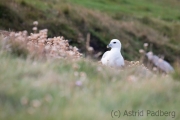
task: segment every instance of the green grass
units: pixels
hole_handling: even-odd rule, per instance
[[[130,0],[112,0],[114,1],[108,0],[105,1],[101,0],[94,0],[90,1],[80,0],[69,0],[70,2],[81,5],[87,7],[91,9],[95,9],[99,10],[113,14],[121,13],[125,14],[129,14],[134,15],[140,17],[147,16],[158,17],[162,19],[169,20],[179,20],[179,13],[180,9],[178,7],[174,7],[177,4],[179,4],[179,2],[174,3],[169,1],[173,7],[172,8],[169,4],[164,4],[164,1],[156,2],[157,1],[142,0],[138,0],[134,1]],[[165,2],[167,3],[167,1]]]
[[[37,8],[38,9],[43,10],[41,11],[46,11],[49,7],[50,5],[46,3],[48,2],[43,1],[45,2],[40,1],[36,1],[22,0],[14,0],[18,2],[19,2],[23,5],[28,5],[28,4],[32,5],[32,6]]]
[[[122,43],[122,52],[125,59],[130,60],[136,60],[140,57],[138,54],[139,49],[141,49],[144,42],[149,43],[153,45],[153,51],[157,54],[162,54],[166,57],[164,58],[172,63],[177,61],[179,57],[175,57],[180,54],[179,39],[180,24],[179,23],[179,2],[174,0],[158,1],[153,0],[149,1],[145,0],[139,0],[135,1],[129,0],[112,0],[114,1],[106,0],[96,0],[89,1],[85,0],[67,0],[69,1],[61,0],[52,0],[54,1],[40,0],[36,1],[32,0],[15,0],[15,2],[8,0],[5,2],[0,0],[0,8],[4,11],[0,13],[0,20],[2,23],[0,26],[1,29],[12,30],[27,30],[32,33],[32,22],[38,20],[39,22],[39,29],[47,28],[49,31],[49,35],[50,37],[62,35],[71,41],[70,44],[78,46],[83,53],[84,51],[84,41],[88,33],[92,34],[91,35],[91,45],[95,50],[97,52],[102,51],[103,53],[106,49],[106,46],[111,39],[115,38],[119,39]],[[7,13],[6,17],[2,14],[5,12]],[[14,21],[9,21],[9,19],[13,19]]]
[[[57,0],[50,1],[44,0],[16,0],[13,2],[8,0],[5,2],[0,0],[0,8],[2,11],[0,14],[0,20],[2,23],[0,26],[1,29],[12,30],[23,30],[25,29],[32,33],[32,22],[38,20],[39,22],[39,29],[47,28],[49,31],[49,35],[50,37],[62,35],[71,41],[70,44],[78,46],[83,53],[84,51],[84,41],[88,33],[92,34],[91,35],[91,45],[95,50],[97,52],[106,50],[106,46],[111,39],[115,38],[119,39],[122,43],[122,52],[125,59],[130,60],[136,60],[140,57],[138,54],[139,49],[141,49],[144,42],[149,43],[153,45],[153,51],[157,54],[163,54],[166,60],[170,61],[171,63],[175,63],[179,59],[178,55],[180,54],[179,39],[180,24],[179,21],[179,12],[180,10],[178,6],[180,3],[175,0],[158,1],[152,0],[151,1],[145,0],[139,0],[135,1],[129,0],[112,0],[114,1],[106,0],[93,0],[89,1],[85,0]],[[5,12],[7,13],[6,17],[2,14]],[[9,19],[13,19],[14,21],[9,21]]]
[[[68,59],[46,60],[24,58],[15,56],[2,50],[0,53],[0,61],[1,65],[0,70],[0,119],[3,120],[44,120],[84,120],[101,120],[99,119],[108,120],[113,119],[136,120],[142,119],[143,120],[152,120],[156,119],[161,120],[167,119],[171,120],[172,119],[176,120],[180,119],[179,109],[180,105],[180,98],[178,94],[180,91],[180,85],[179,81],[173,80],[171,76],[163,76],[145,72],[140,66],[136,66],[122,70],[117,70],[102,66],[97,63],[87,59],[73,60]],[[144,111],[144,117],[132,116],[121,116],[121,118],[111,118],[111,110],[120,110],[122,113],[126,110],[130,111],[132,110],[136,111],[140,110]],[[172,115],[167,117],[163,116],[159,117],[151,116],[147,117],[146,110],[157,111],[157,110],[168,111],[175,111],[175,119]],[[76,81],[81,81],[82,85],[77,87]],[[135,81],[130,81],[134,79]]]

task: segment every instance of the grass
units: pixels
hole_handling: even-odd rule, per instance
[[[0,60],[1,64],[0,71],[0,120],[25,120],[23,119],[32,120],[30,119],[38,120],[56,120],[60,119],[65,120],[97,119],[97,120],[101,119],[108,120],[117,118],[110,112],[120,110],[122,115],[121,118],[128,120],[141,119],[145,120],[162,119],[179,119],[180,117],[178,112],[180,105],[179,103],[180,97],[176,95],[180,92],[179,74],[179,67],[177,69],[173,74],[165,75],[155,74],[139,65],[136,65],[119,70],[103,66],[93,60],[84,58],[76,59],[69,58],[61,59],[48,59],[36,55],[32,56],[22,44],[18,44],[9,41],[11,44],[11,51],[6,50],[6,44],[1,39],[0,50]],[[154,111],[160,110],[163,111],[167,111],[171,113],[167,116],[147,116],[147,110]],[[129,111],[143,111],[143,116],[129,116],[123,115],[126,110]],[[175,65],[179,66],[179,62]]]
[[[77,0],[54,0],[50,1],[46,0],[26,0],[4,1],[0,0],[0,29],[22,30],[26,29],[32,33],[32,21],[39,20],[39,29],[48,28],[50,37],[62,35],[67,39],[71,40],[70,44],[78,45],[83,53],[84,43],[89,32],[91,35],[91,46],[95,47],[95,52],[104,51],[107,44],[112,38],[117,38],[121,40],[122,44],[122,52],[125,59],[132,60],[139,59],[139,55],[138,50],[142,47],[144,42],[152,44],[155,53],[165,55],[165,59],[174,64],[176,70],[172,75],[164,76],[145,71],[140,66],[136,66],[122,70],[117,70],[99,65],[96,61],[83,58],[79,60],[62,59],[58,60],[48,60],[36,58],[32,59],[28,57],[28,53],[22,48],[15,47],[11,53],[0,50],[0,61],[1,65],[0,70],[0,120],[33,120],[37,120],[41,119],[46,120],[77,120],[81,119],[92,120],[106,120],[113,119],[136,120],[152,120],[156,119],[161,120],[167,119],[180,120],[179,106],[180,96],[178,96],[180,90],[179,75],[179,56],[180,52],[179,35],[180,30],[179,17],[179,2],[175,0],[170,0],[158,1],[138,0],[134,1],[130,0],[93,0],[89,1]],[[144,111],[144,117],[132,116],[121,116],[121,118],[112,118],[111,115],[112,110],[120,110],[122,114],[125,110]],[[150,110],[155,111],[159,110],[166,111],[175,111],[175,118],[172,116],[148,116],[145,114],[146,110]],[[3,12],[7,13],[5,18]]]
[[[107,12],[113,14],[121,13],[125,14],[129,14],[134,15],[140,17],[146,16],[159,17],[162,19],[167,20],[179,20],[179,14],[178,14],[180,9],[176,6],[180,2],[172,2],[167,0],[167,1],[165,2],[169,4],[164,4],[164,1],[160,1],[158,2],[154,1],[142,0],[137,0],[136,2],[129,0],[114,0],[112,1],[108,0],[104,1],[100,0],[87,1],[81,0],[69,0],[70,2],[84,6],[92,9],[96,9]],[[173,6],[169,6],[170,3]],[[175,6],[177,7],[174,7]]]
[[[180,9],[177,7],[179,3],[179,2],[175,0],[171,1],[170,0],[162,1],[156,1],[150,0],[152,1],[144,0],[137,0],[136,2],[129,0],[116,0],[112,1],[108,0],[104,1],[100,0],[88,1],[79,0],[81,1],[73,0],[68,0],[71,1],[73,3],[79,4],[79,5],[87,7],[93,9],[102,10],[100,11],[106,12],[110,14],[120,14],[118,13],[125,14],[129,14],[136,17],[146,17],[159,18],[165,20],[178,20],[179,14],[178,14]]]
[[[122,113],[124,110],[144,111],[144,117],[141,119],[149,120],[159,118],[153,116],[147,117],[146,110],[153,110],[174,111],[175,115],[173,119],[179,119],[178,111],[180,98],[176,95],[179,91],[179,69],[177,66],[177,71],[171,75],[166,76],[154,74],[149,71],[147,71],[140,66],[136,66],[119,70],[114,69],[103,66],[92,60],[83,58],[76,60],[65,58],[67,59],[46,59],[39,56],[30,57],[25,47],[21,44],[16,44],[12,42],[11,45],[11,52],[4,51],[6,45],[0,47],[0,60],[1,64],[0,71],[0,79],[1,83],[0,88],[0,119],[5,120],[38,119],[53,120],[60,119],[64,120],[71,119],[103,119],[107,120],[111,119],[111,110],[121,110]],[[129,120],[134,119],[138,119],[141,117],[132,117],[124,116],[123,119]],[[170,119],[174,116],[162,117],[159,119]]]
[[[132,116],[122,116],[120,117],[126,120],[137,120],[141,119],[146,120],[152,120],[157,119],[161,120],[168,119],[173,119],[177,120],[180,118],[179,109],[180,105],[179,103],[180,97],[177,95],[180,91],[180,85],[179,81],[173,79],[171,75],[165,76],[157,75],[147,71],[144,71],[141,66],[136,66],[122,70],[117,70],[99,65],[98,63],[88,59],[83,58],[79,60],[63,59],[51,60],[33,59],[22,57],[15,56],[13,52],[9,53],[1,50],[0,55],[0,61],[1,65],[0,70],[0,120],[22,120],[26,119],[29,120],[60,120],[79,120],[83,119],[92,120],[92,119],[97,120],[102,119],[106,120],[113,119],[121,119],[119,118],[111,118],[111,111],[121,110],[122,114],[125,110],[132,111],[144,110],[144,117]],[[155,111],[159,110],[166,111],[175,111],[175,116],[172,115],[159,117],[155,116],[147,116],[146,113],[147,110]],[[83,84],[78,84],[77,81],[81,83]]]
[[[175,0],[158,1],[138,0],[136,2],[129,0],[114,0],[112,1],[108,0],[104,1],[100,0],[85,1],[81,0],[70,0],[66,1],[62,0],[52,0],[54,1],[40,0],[36,1],[32,0],[16,0],[13,2],[9,0],[5,2],[0,1],[2,8],[7,14],[5,18],[4,15],[0,15],[0,20],[3,24],[0,25],[0,29],[13,30],[23,30],[25,29],[32,33],[32,21],[39,20],[39,29],[47,28],[49,31],[49,37],[62,35],[70,40],[70,44],[78,46],[83,53],[84,51],[84,42],[88,33],[92,34],[91,35],[91,41],[90,45],[94,48],[95,52],[104,51],[106,50],[106,46],[112,38],[116,38],[120,39],[123,45],[122,50],[123,56],[128,60],[136,60],[141,56],[138,56],[138,51],[142,46],[144,42],[152,44],[155,54],[160,54],[164,55],[166,60],[172,63],[178,62],[180,52],[179,41],[178,42],[179,36],[180,27],[179,18],[179,2]],[[8,19],[14,19],[13,22],[8,21]],[[22,14],[17,14],[20,12]]]

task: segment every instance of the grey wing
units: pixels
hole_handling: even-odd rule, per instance
[[[166,62],[164,59],[160,65],[159,63],[160,66],[159,67],[164,71],[167,73],[172,72],[174,71],[173,67],[167,62]]]

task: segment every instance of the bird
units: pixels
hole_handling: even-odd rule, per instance
[[[101,63],[104,65],[112,67],[117,68],[123,67],[125,63],[124,64],[124,59],[122,55],[121,54],[121,42],[117,39],[112,39],[107,47],[112,49],[110,50],[105,52],[102,57],[101,59]]]
[[[148,59],[148,60],[152,61],[152,62],[155,66],[161,70],[166,73],[169,73],[174,71],[173,67],[166,61],[162,59],[155,55],[152,55],[154,54],[150,51],[151,52],[146,53],[146,55]]]

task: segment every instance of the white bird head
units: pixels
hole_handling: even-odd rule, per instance
[[[117,39],[112,39],[107,47],[110,48],[117,48],[121,49],[121,42]]]
[[[146,53],[146,55],[150,61],[151,60],[153,59],[153,52],[149,51],[151,52]]]

